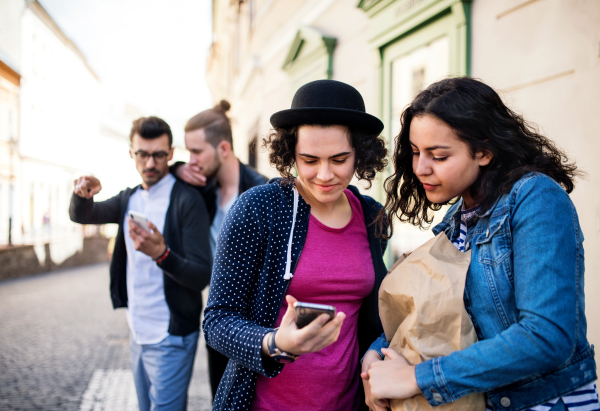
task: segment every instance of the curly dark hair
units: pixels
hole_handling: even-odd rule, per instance
[[[433,212],[438,210],[445,204],[456,202],[458,197],[443,204],[432,203],[427,199],[425,190],[413,171],[413,158],[409,132],[412,118],[430,115],[442,120],[454,130],[458,137],[469,146],[472,157],[478,152],[491,153],[493,157],[490,163],[482,169],[476,181],[469,189],[474,202],[484,210],[489,209],[501,195],[509,192],[514,184],[524,175],[530,172],[540,172],[554,179],[569,193],[574,189],[574,178],[581,174],[574,163],[570,162],[565,154],[548,138],[539,134],[537,130],[521,116],[508,108],[494,90],[479,80],[467,77],[445,79],[434,83],[418,94],[414,100],[401,114],[401,131],[395,139],[395,149],[392,157],[394,173],[385,180],[384,187],[387,196],[385,206],[378,218],[379,225],[387,223],[390,227],[388,239],[393,233],[392,216],[396,216],[402,222],[406,222],[424,229],[429,227],[433,219]]]
[[[370,134],[360,129],[347,126],[351,139],[351,145],[355,151],[355,175],[360,180],[364,180],[368,182],[367,188],[370,188],[373,180],[378,172],[384,170],[388,163],[386,158],[388,149],[386,148],[384,138],[378,135]],[[294,178],[291,172],[295,164],[295,151],[299,126],[288,128],[274,128],[270,132],[262,141],[262,146],[269,151],[269,163],[275,167],[287,183],[293,182]],[[333,125],[313,125],[319,127],[329,127]]]

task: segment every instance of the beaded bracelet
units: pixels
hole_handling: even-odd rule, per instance
[[[167,245],[166,249],[161,256],[160,256],[154,261],[158,264],[161,264],[167,257],[170,253],[170,249]]]

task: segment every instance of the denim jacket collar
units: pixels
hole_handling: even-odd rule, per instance
[[[500,197],[496,201],[486,212],[479,216],[479,220],[476,226],[476,231],[486,232],[486,236],[477,242],[482,243],[499,228],[509,212],[508,203],[509,196],[505,194]],[[452,205],[446,214],[441,223],[437,224],[432,230],[435,236],[441,232],[444,231],[451,242],[459,233],[461,221],[461,212],[464,199],[460,198],[456,203]]]

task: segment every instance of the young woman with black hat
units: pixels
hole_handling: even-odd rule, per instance
[[[334,410],[357,410],[365,407],[359,373],[359,359],[382,330],[378,314],[377,291],[387,271],[382,258],[386,242],[376,235],[373,221],[383,206],[348,184],[354,176],[370,183],[386,165],[385,141],[379,135],[383,128],[381,121],[365,112],[363,99],[357,90],[347,84],[330,80],[321,80],[304,85],[295,94],[291,109],[277,112],[270,118],[274,129],[263,143],[269,150],[269,159],[283,177],[247,191],[234,204],[223,225],[217,246],[210,292],[203,327],[207,343],[231,359],[217,393],[212,409],[299,410],[323,409]],[[329,323],[323,314],[301,330],[296,326],[293,305],[297,301],[334,305],[338,314]],[[297,169],[297,178],[292,175],[292,167]]]

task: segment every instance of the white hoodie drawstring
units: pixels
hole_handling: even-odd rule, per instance
[[[293,215],[292,224],[288,245],[287,256],[286,269],[284,277],[284,280],[290,280],[294,275],[290,272],[291,268],[291,264],[292,244],[294,230],[298,205],[298,192],[295,186],[293,189],[294,197]]]

